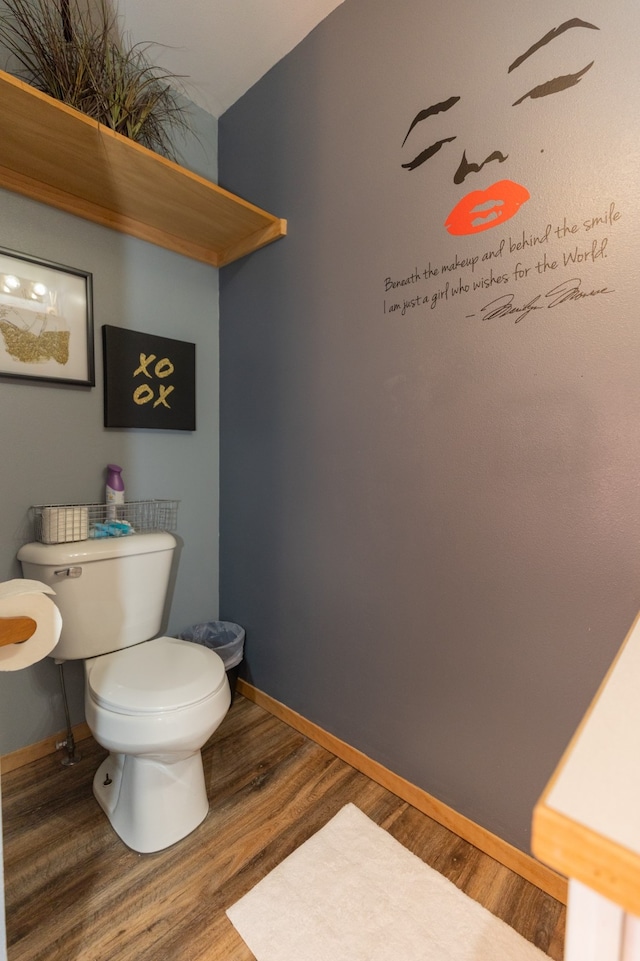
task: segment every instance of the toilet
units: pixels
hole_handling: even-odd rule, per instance
[[[93,793],[119,837],[132,849],[143,854],[162,850],[189,835],[206,817],[209,807],[200,749],[219,726],[230,706],[231,694],[223,662],[214,651],[194,643],[156,634],[160,630],[176,541],[170,533],[156,532],[62,544],[28,543],[18,551],[24,577],[41,581],[53,588],[63,621],[60,639],[50,656],[58,662],[76,659],[85,661],[85,719],[96,741],[110,752],[94,776]]]

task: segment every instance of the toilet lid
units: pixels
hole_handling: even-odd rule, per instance
[[[194,704],[212,695],[223,685],[226,676],[223,661],[214,651],[195,643],[168,637],[162,637],[101,656],[87,662],[87,679],[89,691],[95,703],[117,713],[133,715],[174,711]]]

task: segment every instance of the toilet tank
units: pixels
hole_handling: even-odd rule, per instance
[[[25,544],[18,552],[24,577],[41,581],[55,590],[54,600],[62,614],[62,630],[59,642],[50,655],[59,660],[82,659],[114,651],[154,637],[160,630],[176,541],[170,533],[153,532],[126,536],[54,545],[38,543]]]

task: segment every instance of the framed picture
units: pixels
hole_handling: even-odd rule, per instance
[[[37,259],[24,254],[0,248],[0,376],[91,386],[95,384],[92,295],[92,275],[88,272]]]
[[[195,344],[156,335],[105,325],[101,328],[103,333],[104,381],[104,426],[114,428],[138,428],[191,431],[196,430],[195,409]]]

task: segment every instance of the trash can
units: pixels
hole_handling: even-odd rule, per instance
[[[243,658],[245,634],[244,629],[235,623],[223,621],[213,621],[194,625],[178,635],[179,638],[203,645],[215,651],[222,659],[228,679],[232,697],[235,691],[239,665]]]

